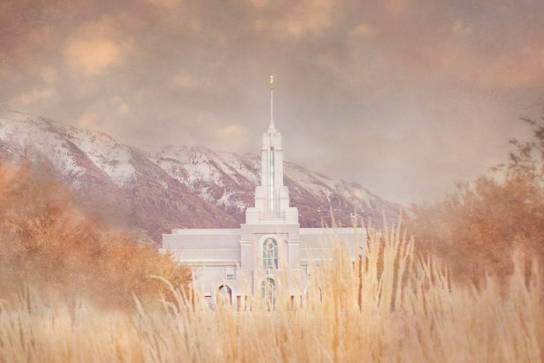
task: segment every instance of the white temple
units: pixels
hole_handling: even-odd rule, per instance
[[[284,185],[282,136],[275,126],[274,119],[274,78],[270,75],[270,119],[269,126],[262,138],[261,157],[261,181],[255,192],[255,206],[246,209],[245,223],[235,229],[175,229],[169,234],[163,234],[161,251],[169,253],[177,260],[193,268],[194,286],[204,291],[206,296],[213,300],[219,293],[225,294],[232,303],[239,306],[244,296],[255,293],[272,294],[278,288],[288,289],[291,296],[302,296],[307,285],[308,265],[319,262],[335,244],[341,240],[346,243],[353,256],[365,240],[366,234],[362,228],[300,228],[298,210],[290,204],[288,187]]]

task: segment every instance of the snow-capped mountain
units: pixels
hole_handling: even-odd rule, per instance
[[[157,241],[162,232],[181,227],[237,227],[243,222],[245,209],[252,205],[254,189],[259,180],[259,160],[257,155],[245,155],[213,150],[203,147],[169,146],[151,150],[121,144],[107,134],[73,127],[43,118],[15,112],[7,112],[0,115],[0,157],[12,162],[31,161],[72,187],[77,200],[84,208],[100,217],[129,227],[142,229]],[[289,188],[292,205],[298,207],[302,227],[318,227],[325,223],[330,224],[330,210],[339,224],[351,225],[351,216],[353,212],[380,225],[384,217],[390,221],[397,217],[399,206],[381,199],[358,184],[327,176],[307,169],[294,163],[285,162],[285,182]]]

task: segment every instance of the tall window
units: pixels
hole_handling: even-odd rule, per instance
[[[278,245],[275,239],[269,238],[264,241],[263,247],[263,265],[265,269],[278,269]]]
[[[275,281],[271,278],[267,278],[261,282],[261,295],[264,300],[267,304],[272,305],[275,303],[275,294],[276,286]]]

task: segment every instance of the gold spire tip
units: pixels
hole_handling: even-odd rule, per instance
[[[274,75],[271,74],[269,77],[269,82],[270,86],[273,86],[274,84]]]

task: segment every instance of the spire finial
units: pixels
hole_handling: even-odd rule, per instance
[[[272,73],[269,77],[270,95],[270,118],[269,131],[271,131],[275,130],[274,119],[274,76]]]

